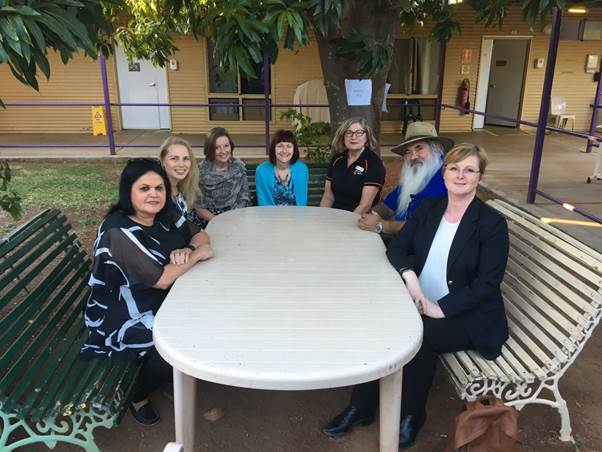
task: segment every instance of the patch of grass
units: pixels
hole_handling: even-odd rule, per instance
[[[0,212],[0,237],[36,213],[47,208],[56,208],[65,213],[86,248],[93,238],[98,224],[110,205],[116,200],[119,175],[124,165],[123,161],[102,160],[84,161],[40,160],[36,161],[11,161],[12,176],[11,189],[15,190],[22,197],[24,214],[22,219],[15,223],[6,213]]]

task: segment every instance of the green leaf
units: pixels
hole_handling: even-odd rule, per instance
[[[8,61],[8,53],[7,53],[2,45],[0,45],[0,64]]]
[[[22,19],[23,20],[30,34],[33,38],[37,47],[41,51],[45,51],[46,46],[46,42],[42,32],[40,28],[37,24],[34,19],[27,17]]]
[[[26,5],[20,5],[15,7],[16,11],[22,16],[38,16],[41,14],[40,13]]]
[[[34,52],[34,54],[33,54],[35,62],[47,79],[51,78],[50,77],[50,66],[47,57],[43,54],[39,52]]]
[[[12,17],[5,17],[0,19],[0,32],[9,40],[18,41],[18,36],[16,30],[16,26],[14,22]]]

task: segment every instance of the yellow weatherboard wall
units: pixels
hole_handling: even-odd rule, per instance
[[[0,98],[5,102],[97,102],[104,105],[100,67],[99,62],[85,57],[81,54],[77,56],[66,65],[62,64],[59,55],[51,51],[48,55],[51,69],[50,80],[46,80],[43,74],[38,75],[40,91],[24,85],[13,77],[7,64],[0,64]],[[92,131],[92,123],[89,106],[62,107],[52,106],[37,106],[35,107],[8,107],[0,110],[0,132],[38,133],[49,132],[71,132],[86,133]],[[112,57],[107,59],[107,69],[109,89],[111,100],[115,102],[118,98],[114,61]],[[112,107],[113,127],[117,129],[120,127],[120,115],[118,107]]]
[[[522,120],[537,121],[545,69],[534,68],[534,59],[541,58],[547,59],[549,36],[542,32],[543,27],[540,23],[532,31],[524,21],[520,7],[511,8],[501,29],[496,26],[489,28],[475,23],[473,10],[463,3],[455,8],[462,25],[462,32],[451,39],[447,48],[443,98],[444,103],[455,104],[458,86],[464,78],[470,79],[470,105],[475,106],[481,44],[484,36],[492,38],[513,37],[530,40],[521,113]],[[0,97],[6,102],[92,102],[104,103],[99,63],[80,55],[64,66],[57,55],[51,52],[49,56],[52,71],[50,82],[41,76],[39,93],[17,81],[12,75],[7,65],[0,65]],[[560,41],[552,94],[563,96],[567,99],[567,113],[577,115],[576,130],[588,129],[591,116],[591,107],[596,87],[592,74],[585,73],[584,67],[587,54],[602,55],[601,41]],[[31,133],[46,132],[69,132],[90,133],[92,128],[89,106],[81,107],[9,107],[0,111],[0,133],[13,132]],[[178,61],[178,70],[167,69],[169,100],[174,103],[207,103],[210,96],[208,91],[207,47],[204,39],[196,40],[192,37],[182,36],[175,41],[179,49],[173,57]],[[312,42],[297,52],[282,49],[277,60],[271,67],[272,104],[291,104],[296,87],[307,80],[323,78],[316,42]],[[172,131],[176,133],[206,133],[214,126],[224,126],[234,133],[264,134],[264,121],[210,121],[207,107],[170,107]],[[441,132],[470,131],[473,120],[472,115],[462,115],[455,110],[447,109],[442,112]],[[112,57],[107,60],[108,79],[110,95],[113,102],[119,102],[115,63]],[[407,31],[399,30],[398,37],[424,37],[430,33],[431,26],[426,24]],[[461,55],[464,48],[473,51],[469,75],[461,75]],[[278,118],[286,108],[273,108],[271,130],[290,126]],[[400,132],[400,121],[382,121],[382,133]],[[113,127],[118,131],[121,126],[119,107],[112,107]],[[602,20],[602,8],[590,8],[587,19]]]

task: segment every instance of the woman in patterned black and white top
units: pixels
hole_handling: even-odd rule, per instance
[[[90,335],[81,349],[82,359],[111,358],[142,361],[142,368],[132,395],[131,410],[136,420],[145,425],[152,425],[160,420],[148,399],[148,395],[171,376],[171,367],[159,355],[153,345],[152,332],[154,317],[174,281],[198,262],[213,257],[207,233],[200,232],[192,236],[187,222],[177,215],[166,200],[171,188],[169,179],[157,161],[149,159],[137,159],[129,162],[121,174],[118,202],[112,207],[100,226],[94,246],[94,264],[89,282],[91,292],[85,311],[84,321]]]
[[[159,155],[160,162],[166,173],[171,184],[171,195],[170,199],[173,206],[185,219],[188,219],[189,210],[189,206],[193,206],[198,196],[198,167],[190,144],[184,139],[174,136],[170,136],[163,143],[160,148]]]

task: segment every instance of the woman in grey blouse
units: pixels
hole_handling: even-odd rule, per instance
[[[192,217],[193,221],[203,227],[215,216],[226,211],[239,208],[248,207],[250,199],[245,165],[240,159],[233,157],[234,143],[226,129],[218,127],[212,129],[205,143],[204,152],[206,157],[199,167],[199,183],[200,195],[195,203]]]

